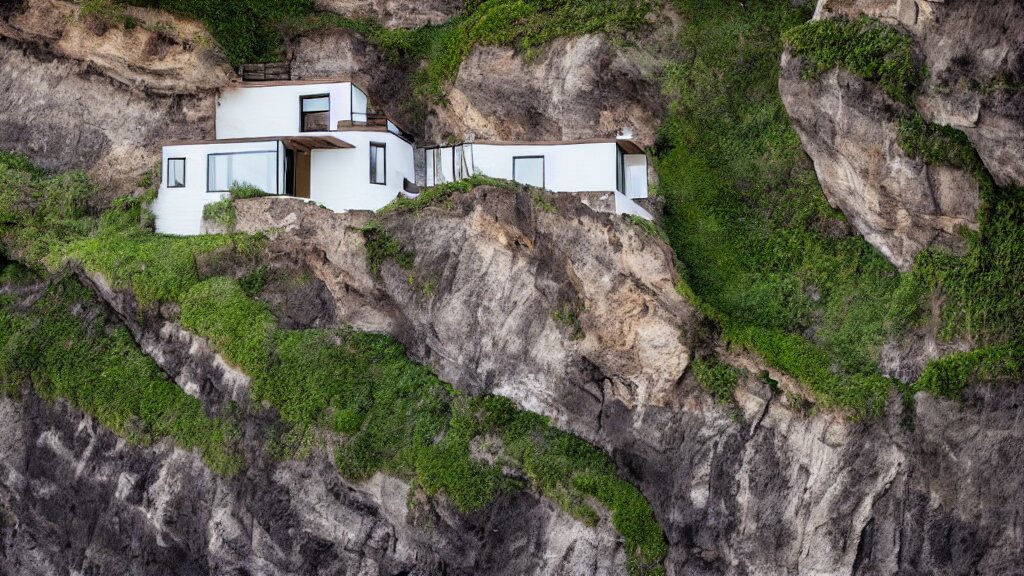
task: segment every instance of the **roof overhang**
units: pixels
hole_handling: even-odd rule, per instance
[[[353,149],[353,145],[333,136],[299,136],[295,137],[278,138],[286,148],[303,152],[307,152],[313,149]]]
[[[163,146],[212,145],[218,144],[223,145],[262,142],[279,142],[289,149],[306,152],[313,149],[351,149],[356,147],[334,136],[314,136],[265,137],[240,138],[230,139],[208,140],[174,141],[165,142]]]

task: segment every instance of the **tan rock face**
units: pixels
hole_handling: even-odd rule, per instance
[[[371,19],[388,28],[414,28],[430,24],[441,24],[448,21],[460,11],[465,3],[461,0],[315,0],[314,4],[317,9],[334,12],[353,19]]]
[[[647,407],[670,405],[691,358],[692,338],[686,330],[695,325],[696,313],[674,290],[674,263],[668,247],[622,219],[593,212],[573,197],[556,197],[560,213],[537,211],[529,194],[480,187],[471,194],[453,197],[450,210],[442,206],[426,208],[418,214],[391,214],[382,221],[394,237],[417,256],[414,268],[408,271],[388,262],[379,281],[367,271],[361,228],[370,218],[366,213],[338,214],[299,202],[277,199],[262,199],[238,203],[238,222],[242,231],[284,229],[269,248],[283,257],[302,257],[335,295],[337,319],[365,330],[390,333],[403,341],[413,356],[434,366],[441,378],[474,393],[494,392],[511,398],[528,408],[551,416],[567,428],[593,439],[606,388],[641,415]],[[575,416],[590,411],[591,419]]]
[[[23,8],[2,16],[0,29],[0,148],[26,153],[36,163],[50,170],[89,169],[112,195],[131,188],[140,173],[152,167],[159,157],[160,142],[212,136],[214,121],[214,87],[223,84],[232,72],[225,62],[203,45],[205,34],[197,24],[142,10],[131,12],[142,23],[129,30],[119,28],[99,29],[78,20],[78,5],[58,0],[28,0]]]
[[[806,151],[813,160],[819,180],[830,202],[845,213],[859,233],[901,269],[909,269],[917,252],[934,245],[954,250],[962,249],[964,241],[958,232],[960,228],[977,228],[978,184],[969,173],[943,166],[931,166],[906,154],[899,146],[897,134],[900,116],[907,113],[903,107],[891,101],[879,89],[843,70],[833,70],[812,83],[800,78],[801,66],[787,55],[783,61],[783,73],[780,82],[784,102]]]
[[[518,140],[554,140],[612,136],[624,129],[630,130],[641,144],[650,145],[665,113],[666,103],[655,76],[641,67],[626,51],[613,47],[605,35],[591,35],[578,38],[556,40],[529,61],[510,47],[478,46],[462,64],[455,84],[446,95],[448,105],[432,107],[425,129],[427,140],[441,143],[450,137],[461,139],[471,132],[479,139]]]
[[[1000,185],[1024,184],[1024,44],[1024,4],[1016,0],[992,0],[988,2],[916,0],[819,0],[816,18],[840,15],[851,17],[864,13],[904,28],[913,36],[930,72],[915,105],[929,122],[953,126],[965,132]]]
[[[844,71],[833,71],[810,83],[800,78],[801,62],[784,54],[779,87],[785,104],[831,203],[844,212],[862,235],[901,269],[908,269],[917,253],[930,245],[956,250],[964,245],[958,228],[977,229],[978,185],[969,174],[946,167],[926,165],[906,155],[898,145],[896,133],[900,120],[918,112],[929,122],[960,128],[968,137],[999,185],[1024,184],[1024,43],[1024,4],[1013,0],[988,2],[905,0],[819,0],[815,18],[855,17],[863,13],[908,31],[929,73],[912,110],[891,100],[879,88]]]

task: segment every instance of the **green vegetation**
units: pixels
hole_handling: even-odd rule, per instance
[[[693,359],[692,367],[694,375],[700,384],[711,393],[718,402],[725,405],[730,405],[734,403],[733,393],[738,384],[741,374],[740,370],[728,364],[722,362],[715,357],[697,357]]]
[[[208,222],[216,224],[220,226],[226,231],[232,231],[236,223],[236,214],[232,198],[228,197],[219,201],[206,205],[203,211],[203,219]]]
[[[921,294],[908,294],[900,302],[911,311],[896,308],[893,296],[902,287],[899,273],[866,242],[850,233],[843,216],[829,207],[785,111],[777,90],[782,32],[806,22],[812,7],[773,2],[719,3],[675,0],[686,24],[682,33],[682,58],[666,72],[665,87],[675,100],[656,147],[656,163],[661,179],[659,190],[666,200],[665,230],[679,258],[684,283],[679,289],[721,325],[724,339],[760,353],[770,365],[797,378],[823,405],[843,408],[861,416],[880,413],[893,382],[879,376],[878,352],[888,335],[903,328],[891,319],[912,317]]]
[[[808,22],[785,31],[784,38],[794,54],[807,60],[810,65],[805,71],[807,77],[813,77],[833,68],[841,67],[870,81],[877,81],[889,96],[896,100],[909,105],[916,90],[922,79],[922,71],[915,61],[913,50],[913,40],[905,33],[866,16],[862,16],[855,20],[833,19]]]
[[[263,239],[243,236],[163,237],[142,228],[144,198],[119,198],[110,210],[97,215],[76,203],[86,179],[58,179],[34,170],[18,156],[0,157],[0,191],[8,181],[22,186],[0,196],[0,236],[40,257],[29,262],[43,270],[74,260],[137,294],[141,303],[172,302],[180,305],[179,323],[207,340],[227,361],[252,377],[252,405],[236,412],[237,419],[267,407],[277,411],[285,427],[267,448],[279,457],[301,456],[316,448],[333,450],[340,474],[357,481],[382,471],[407,479],[431,495],[442,494],[467,513],[486,506],[501,492],[530,488],[544,494],[587,523],[599,519],[593,504],[602,504],[625,539],[632,574],[660,574],[667,547],[650,505],[636,488],[618,476],[616,466],[606,454],[578,438],[557,430],[543,417],[517,410],[512,402],[494,397],[473,398],[462,395],[422,366],[410,362],[401,346],[387,337],[346,330],[282,330],[265,304],[256,299],[268,271],[258,268],[238,281],[222,276],[200,279],[196,258],[258,251]],[[168,436],[185,448],[198,448],[216,472],[233,475],[245,465],[235,448],[240,438],[238,421],[206,417],[199,402],[187,396],[139,351],[127,331],[82,312],[90,293],[75,281],[64,280],[26,311],[10,296],[0,296],[0,391],[15,395],[22,382],[30,382],[50,402],[62,398],[133,441],[146,443]],[[412,257],[381,229],[368,230],[368,251],[377,265],[391,258],[411,264]],[[19,227],[59,221],[61,214],[82,219],[84,224],[46,238],[41,248],[28,241]],[[6,265],[0,274],[4,286],[37,281],[29,272]],[[521,472],[507,477],[505,466]]]
[[[82,310],[99,310],[88,290],[72,280],[66,279],[50,286],[42,297],[26,309],[12,297],[0,296],[0,390],[9,395],[17,394],[23,382],[32,385],[40,396],[51,402],[61,399],[92,415],[104,426],[131,442],[146,445],[167,436],[186,449],[198,448],[208,465],[217,473],[230,476],[244,467],[244,459],[234,447],[240,436],[238,427],[231,421],[206,417],[199,401],[187,395],[164,375],[150,358],[142,353],[124,327],[109,329],[106,315],[84,315]]]
[[[585,336],[581,323],[580,316],[584,311],[583,307],[577,304],[572,304],[566,303],[560,308],[552,312],[552,318],[556,323],[570,331],[570,338],[575,341],[582,340]]]
[[[466,179],[451,183],[447,183],[425,188],[416,198],[399,197],[383,208],[378,212],[382,215],[394,212],[403,212],[408,211],[417,212],[429,206],[443,205],[450,207],[450,197],[457,193],[467,193],[479,186],[492,186],[510,190],[522,189],[522,185],[511,181],[491,178],[479,175],[475,175]]]
[[[402,247],[378,221],[373,220],[362,230],[366,243],[367,262],[372,274],[379,277],[383,264],[387,261],[393,261],[402,268],[407,270],[412,268],[416,255]]]

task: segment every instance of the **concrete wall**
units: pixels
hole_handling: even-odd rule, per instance
[[[301,135],[300,97],[324,94],[330,94],[330,128],[337,127],[339,121],[351,121],[352,91],[350,82],[320,84],[244,87],[234,87],[225,89],[220,96],[216,113],[216,139],[277,137]],[[362,112],[366,111],[365,95],[361,100]]]
[[[625,190],[621,191],[629,198],[647,198],[649,194],[648,189],[648,171],[647,156],[643,154],[627,154],[623,156],[624,160],[625,176]]]
[[[344,131],[331,134],[355,146],[355,149],[331,150],[313,150],[311,165],[311,200],[335,211],[356,210],[378,210],[396,198],[403,188],[404,180],[415,181],[414,150],[413,145],[389,132],[357,131]],[[382,143],[386,145],[386,185],[370,184],[369,155],[371,143]]]
[[[182,235],[200,234],[203,209],[208,204],[216,202],[226,197],[227,193],[211,193],[207,191],[207,178],[208,158],[209,154],[247,152],[271,152],[278,155],[279,176],[275,189],[264,190],[269,193],[279,194],[284,190],[284,179],[283,150],[278,140],[227,144],[206,144],[167,146],[163,150],[162,158],[163,178],[153,209],[156,216],[156,228],[159,233]],[[185,158],[185,188],[168,188],[168,161],[172,158]]]
[[[615,142],[603,143],[558,144],[554,145],[499,145],[474,143],[471,147],[475,172],[491,177],[513,180],[513,158],[520,156],[544,156],[545,188],[557,192],[616,191],[617,172],[616,167],[617,155]]]

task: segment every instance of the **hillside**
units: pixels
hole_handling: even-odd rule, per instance
[[[1024,10],[1018,2],[919,1],[575,2],[472,0],[462,3],[384,1],[25,0],[0,7],[0,413],[0,573],[281,574],[1012,574],[1021,561],[1022,409],[1024,266]],[[182,239],[154,234],[149,206],[160,183],[159,148],[164,141],[212,136],[218,87],[237,79],[237,65],[289,59],[293,78],[351,77],[422,142],[439,144],[464,138],[553,140],[608,137],[626,128],[651,154],[657,223],[594,212],[575,197],[480,177],[431,189],[376,212],[337,213],[295,200],[250,197],[239,191],[210,215],[223,233]]]

